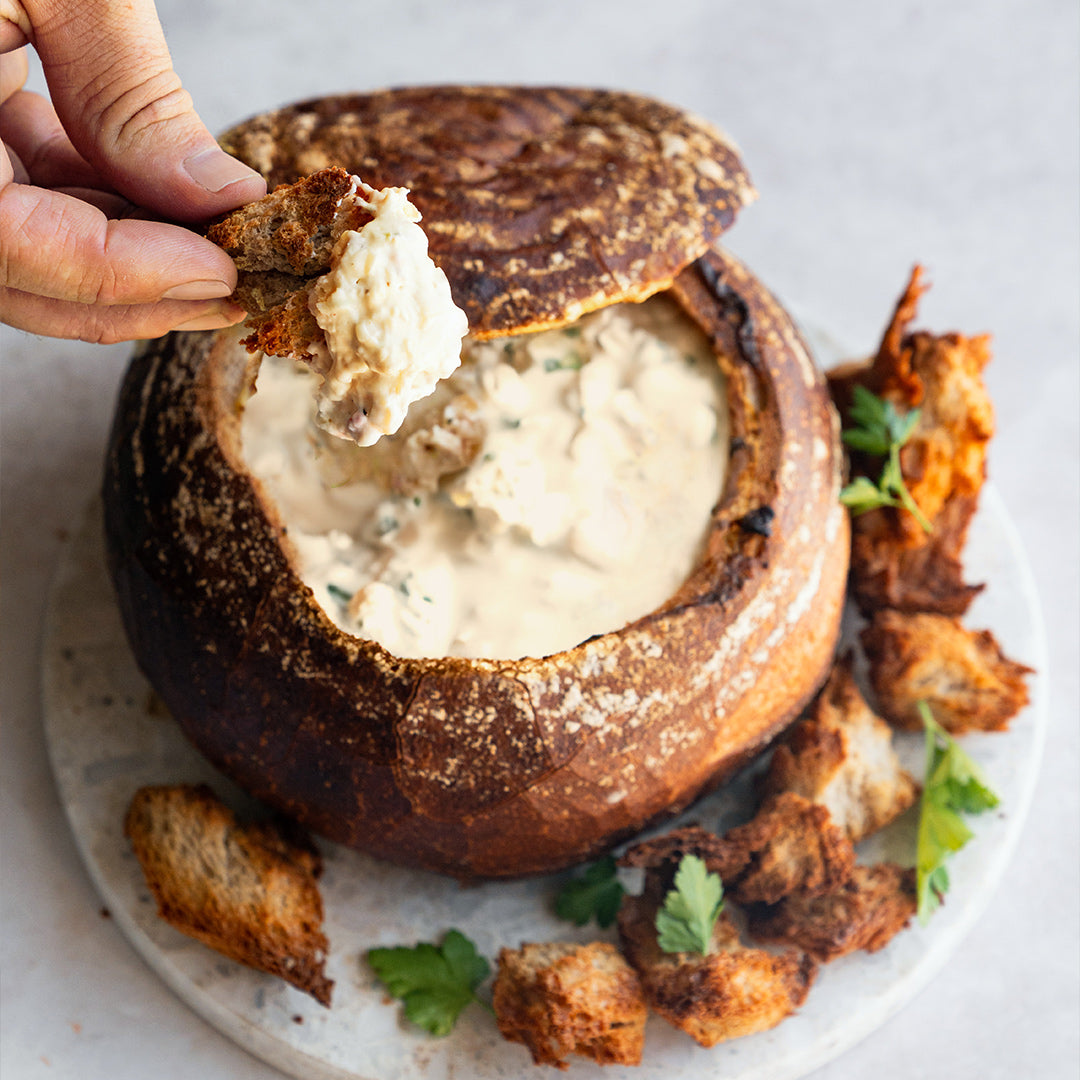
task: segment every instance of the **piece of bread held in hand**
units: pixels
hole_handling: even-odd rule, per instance
[[[321,867],[318,855],[269,822],[243,826],[206,785],[145,786],[135,793],[126,815],[125,827],[163,920],[235,961],[282,978],[329,1008],[333,983],[324,973],[328,941],[322,929],[323,907],[316,879]]]
[[[240,208],[210,226],[206,236],[230,255],[238,269],[237,287],[232,298],[250,314],[244,325],[254,332],[242,342],[251,350],[308,361],[325,343],[325,336],[309,307],[309,294],[316,281],[330,269],[332,250],[343,231],[360,229],[372,216],[355,196],[355,180],[344,168],[328,167],[288,185],[279,185],[264,198]]]

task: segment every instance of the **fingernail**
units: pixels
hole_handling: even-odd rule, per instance
[[[245,317],[246,312],[235,305],[229,304],[216,311],[205,312],[201,315],[188,320],[173,327],[173,331],[191,331],[220,329],[234,325]]]
[[[162,294],[162,299],[183,300],[203,300],[220,298],[228,295],[233,291],[226,282],[219,280],[195,280],[176,285]]]
[[[187,157],[182,165],[193,180],[209,192],[216,193],[233,183],[255,179],[262,180],[259,174],[217,147],[211,147]]]

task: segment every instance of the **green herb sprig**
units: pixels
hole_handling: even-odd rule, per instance
[[[617,877],[616,862],[614,856],[608,855],[586,868],[583,874],[567,882],[556,899],[555,911],[558,916],[582,927],[593,918],[602,929],[611,926],[615,919],[625,891]]]
[[[577,352],[571,352],[563,357],[550,357],[545,359],[543,368],[546,373],[550,373],[563,370],[572,371],[580,370],[584,365],[584,360]]]
[[[842,440],[853,448],[875,456],[885,457],[886,461],[877,484],[865,476],[856,477],[840,491],[840,501],[856,515],[885,506],[901,507],[909,511],[928,534],[933,528],[907,489],[901,470],[900,450],[910,437],[919,419],[920,410],[916,408],[901,415],[890,402],[879,397],[861,385],[854,386],[854,402],[849,411],[850,418],[857,425],[842,432]]]
[[[706,957],[709,951],[714,928],[723,906],[723,886],[718,874],[708,872],[705,862],[696,855],[686,853],[681,860],[674,878],[674,886],[666,895],[663,904],[655,916],[659,947],[665,952],[694,952]]]
[[[440,946],[424,943],[411,947],[374,948],[367,953],[367,960],[391,995],[403,1002],[405,1013],[409,1019],[433,1035],[444,1036],[451,1031],[462,1011],[473,1002],[490,1009],[474,992],[490,973],[488,960],[478,954],[474,944],[457,930],[449,930]]]
[[[926,771],[920,806],[916,860],[918,919],[924,925],[941,904],[950,884],[946,861],[951,854],[961,849],[974,835],[960,814],[977,814],[996,807],[1000,800],[976,764],[935,720],[927,704],[920,700],[918,707],[925,729]]]

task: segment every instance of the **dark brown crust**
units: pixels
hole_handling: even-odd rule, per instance
[[[176,335],[142,347],[126,377],[111,438],[104,489],[109,557],[124,620],[138,661],[195,745],[249,791],[330,838],[392,860],[468,878],[536,874],[583,861],[689,805],[762,750],[797,714],[825,677],[835,649],[847,566],[847,515],[838,508],[839,466],[835,420],[826,390],[786,313],[746,269],[725,253],[711,252],[680,275],[671,292],[713,340],[728,378],[734,442],[725,490],[715,509],[704,558],[680,590],[663,607],[628,626],[551,657],[510,661],[400,659],[333,626],[291,567],[282,525],[240,463],[238,403],[248,391],[252,373],[232,333]],[[445,263],[452,288],[471,290],[476,278],[452,258]],[[768,537],[740,523],[764,507],[772,512]],[[325,134],[340,103],[307,108]],[[370,179],[382,185],[407,179],[381,167]],[[286,179],[269,148],[272,180]],[[314,165],[286,140],[302,168]]]
[[[353,206],[349,223],[339,221],[342,202],[353,190],[353,179],[346,170],[339,167],[321,170],[290,185],[279,185],[262,199],[236,210],[209,226],[206,238],[226,250],[242,274],[274,272],[305,278],[327,270],[334,240],[343,228],[359,228],[369,217]]]
[[[596,89],[502,86],[430,86],[328,98],[297,104],[247,121],[222,136],[224,148],[266,176],[270,188],[331,166],[341,166],[373,187],[405,186],[422,214],[433,260],[448,273],[455,302],[467,312],[473,333],[481,336],[562,323],[619,299],[641,299],[669,282],[716,240],[754,193],[736,150],[718,132],[683,111],[643,96]]]
[[[844,831],[832,823],[827,810],[792,792],[783,792],[766,801],[752,820],[727,832],[723,838],[734,854],[731,872],[722,879],[734,899],[741,903],[773,903],[788,895],[814,895],[829,891],[849,878],[855,861],[854,850]]]
[[[244,325],[254,332],[242,341],[249,350],[311,362],[321,346],[325,348],[325,336],[309,307],[309,292],[319,277],[330,269],[332,252],[343,231],[359,229],[372,217],[354,195],[354,177],[341,167],[330,167],[290,184],[281,184],[263,198],[234,211],[212,224],[205,235],[233,258],[238,270],[237,287],[232,298],[250,313]]]
[[[645,868],[667,889],[682,858],[689,853],[703,860],[708,871],[719,875],[728,894],[739,903],[775,903],[787,895],[817,895],[836,888],[850,877],[855,861],[854,849],[843,830],[831,822],[828,810],[791,791],[768,798],[751,821],[731,829],[721,837],[692,824],[632,846],[619,860],[621,866]]]
[[[816,897],[792,896],[771,907],[754,907],[748,913],[749,936],[761,941],[795,946],[825,963],[859,950],[876,953],[907,925],[917,911],[915,871],[892,863],[884,863],[873,866],[856,866],[849,880],[836,888]]]

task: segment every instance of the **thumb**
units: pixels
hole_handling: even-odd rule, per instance
[[[175,220],[198,221],[263,196],[266,184],[258,174],[222,151],[195,111],[192,101],[175,72],[152,0],[81,0],[77,5],[65,0],[23,0],[36,34],[34,39],[57,113],[75,147],[116,190],[138,205]]]

